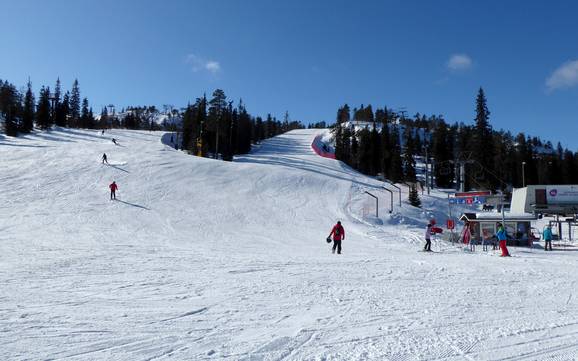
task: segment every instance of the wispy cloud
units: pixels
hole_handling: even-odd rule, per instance
[[[572,88],[570,87],[578,86],[578,60],[575,60],[566,62],[557,68],[546,80],[546,87],[549,92],[559,89]]]
[[[220,63],[214,60],[209,60],[195,54],[187,54],[185,62],[190,65],[193,72],[207,71],[213,74],[215,74],[221,71]]]
[[[473,63],[471,57],[465,54],[452,54],[447,63],[447,68],[451,71],[463,71],[467,70],[471,68]]]

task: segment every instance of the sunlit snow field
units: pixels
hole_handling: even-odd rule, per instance
[[[102,136],[98,131],[57,130],[16,138],[0,138],[0,360],[8,360],[434,360],[578,360],[578,301],[576,297],[578,254],[572,248],[547,253],[539,249],[511,249],[513,258],[499,258],[495,252],[468,253],[445,242],[435,245],[436,253],[421,253],[423,229],[428,216],[441,217],[447,206],[446,194],[437,192],[421,197],[426,211],[397,206],[391,216],[386,212],[389,196],[380,189],[381,183],[356,172],[334,160],[316,156],[310,142],[324,130],[297,130],[266,141],[250,155],[237,157],[233,163],[189,156],[161,143],[162,132],[114,130]],[[333,255],[325,239],[336,220],[342,221],[346,231],[343,255]],[[381,196],[381,225],[373,218],[362,218],[367,204],[366,190]],[[118,201],[109,201],[108,184],[115,180],[119,186]],[[110,165],[101,164],[101,157],[106,151]]]

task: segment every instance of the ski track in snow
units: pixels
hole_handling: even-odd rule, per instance
[[[412,209],[406,204],[391,215],[387,214],[389,195],[379,190],[381,184],[336,161],[316,156],[309,146],[319,130],[297,130],[264,142],[251,153],[229,163],[194,157],[173,150],[159,142],[163,133],[113,130],[102,136],[93,131],[59,130],[0,141],[0,191],[4,194],[0,216],[0,359],[11,360],[385,360],[578,360],[578,302],[574,296],[578,252],[566,251],[545,252],[512,249],[517,258],[503,259],[490,252],[468,253],[443,241],[433,245],[438,253],[421,253],[423,229],[415,227],[432,215],[443,213],[446,203],[443,192],[421,197],[427,211]],[[347,235],[342,256],[332,255],[325,239],[336,219],[342,219]],[[380,194],[382,226],[360,212],[366,203],[365,189]],[[109,201],[108,185],[113,179],[119,184],[118,201]],[[102,165],[99,159],[106,151],[111,165]],[[122,147],[111,144],[114,136]]]

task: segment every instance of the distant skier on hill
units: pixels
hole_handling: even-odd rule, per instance
[[[109,186],[111,192],[110,196],[112,201],[113,200],[116,200],[116,196],[115,193],[118,188],[118,187],[114,180]]]
[[[335,253],[336,249],[338,254],[341,254],[341,248],[342,250],[341,242],[345,237],[345,232],[343,226],[342,226],[340,221],[338,221],[334,226],[331,231],[331,232],[328,237],[330,239],[333,235],[333,240],[334,244],[332,249],[332,253]]]
[[[106,153],[105,152],[102,157],[102,164],[104,164],[104,163],[108,164],[107,157]]]
[[[116,145],[118,145],[117,140],[114,138],[112,138],[112,142]]]

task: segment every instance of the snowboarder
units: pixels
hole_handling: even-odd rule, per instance
[[[111,192],[110,196],[112,201],[113,200],[116,200],[116,196],[115,193],[118,188],[118,187],[114,180],[109,186]]]
[[[435,224],[436,223],[435,220],[431,219],[426,228],[425,237],[426,243],[424,247],[424,251],[426,251],[431,252],[431,244],[432,228]]]
[[[510,255],[507,248],[507,235],[506,231],[504,227],[501,223],[497,223],[498,228],[497,229],[496,236],[499,242],[499,246],[502,252],[501,257],[509,257]]]
[[[544,229],[543,236],[545,242],[544,249],[546,251],[552,251],[552,233],[551,226],[549,225]]]
[[[107,157],[106,153],[105,152],[102,157],[102,164],[104,164],[104,163],[108,164]]]
[[[337,222],[337,223],[332,229],[328,237],[329,239],[332,235],[334,244],[332,249],[332,253],[335,253],[336,249],[338,254],[341,254],[341,241],[344,240],[345,236],[345,232],[343,226],[342,226],[340,221]]]
[[[112,138],[112,142],[116,145],[118,145],[116,139],[114,138]]]

